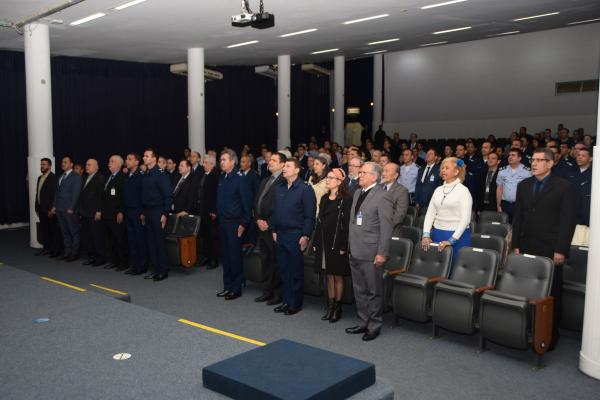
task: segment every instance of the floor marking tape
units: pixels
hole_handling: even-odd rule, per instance
[[[86,292],[86,289],[81,288],[73,285],[46,277],[43,277],[42,275],[41,279],[60,285],[67,287],[80,292]]]
[[[265,346],[267,343],[262,342],[252,339],[221,330],[204,325],[191,321],[184,319],[179,319],[178,322],[179,322],[199,328],[210,332],[225,336],[242,341],[253,344],[259,346]]]
[[[128,295],[128,293],[127,293],[113,289],[108,288],[100,285],[94,284],[90,284],[90,286],[103,290],[113,293],[121,295]]]

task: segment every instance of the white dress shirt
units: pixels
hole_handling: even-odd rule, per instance
[[[423,232],[431,232],[432,227],[442,230],[449,231],[454,231],[452,237],[459,240],[471,221],[472,197],[467,187],[462,184],[458,178],[453,182],[449,183],[445,183],[437,188],[434,192],[425,217],[423,228]]]

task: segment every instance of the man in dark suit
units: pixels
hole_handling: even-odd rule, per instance
[[[267,150],[263,153],[263,157],[264,161],[260,166],[259,171],[260,178],[263,179],[267,178],[270,176],[270,172],[268,168],[268,164],[270,159],[272,155],[272,152]]]
[[[359,175],[360,169],[363,163],[360,157],[351,157],[348,162],[348,173],[346,179],[346,183],[348,187],[349,195],[353,197],[355,190],[360,189],[359,180]]]
[[[397,234],[407,213],[409,202],[409,194],[408,190],[397,182],[399,175],[399,165],[395,163],[389,163],[382,167],[382,186],[389,196],[392,202],[392,207],[393,211],[392,215],[393,233]]]
[[[281,278],[276,264],[274,244],[268,221],[272,214],[273,210],[273,198],[274,188],[283,181],[282,170],[288,157],[281,153],[276,153],[272,155],[269,164],[269,169],[272,177],[262,180],[257,192],[254,202],[253,208],[253,212],[258,230],[258,245],[261,251],[266,254],[267,264],[269,269],[267,282],[263,288],[263,294],[255,299],[256,302],[267,302],[267,305],[275,305],[281,303],[282,299],[281,294]]]
[[[201,219],[200,234],[198,250],[198,265],[207,265],[207,269],[213,269],[218,267],[218,227],[216,219],[216,208],[217,190],[219,179],[219,171],[216,165],[216,161],[215,156],[208,154],[203,157],[203,164],[204,174],[198,182],[196,200],[195,214],[200,215]]]
[[[558,339],[558,328],[560,321],[560,317],[562,290],[562,267],[568,255],[576,223],[576,196],[573,184],[561,178],[551,175],[551,170],[554,163],[553,153],[548,149],[537,149],[532,156],[532,177],[525,179],[518,184],[513,220],[513,233],[512,244],[514,253],[538,255],[552,259],[555,264],[555,269],[551,295],[555,297],[552,342],[550,348],[554,347]]]
[[[58,180],[53,206],[51,210],[51,214],[56,216],[62,233],[64,248],[64,255],[59,258],[69,262],[76,261],[79,257],[80,233],[80,229],[77,218],[77,210],[82,183],[82,178],[73,171],[73,159],[69,156],[65,156],[62,160],[61,165],[63,173]]]
[[[99,169],[97,160],[93,159],[88,159],[85,165],[86,176],[84,179],[83,187],[80,195],[79,208],[79,212],[81,223],[81,246],[87,254],[87,261],[83,262],[83,265],[101,266],[105,263],[105,241],[104,232],[101,219],[101,211],[103,191],[105,182],[104,176],[98,172]]]
[[[196,151],[192,151],[190,155],[190,160],[192,173],[198,176],[202,176],[204,173],[202,166],[200,153]]]
[[[314,157],[314,156],[309,155],[307,158],[307,168],[301,169],[300,176],[300,178],[307,183],[313,173]]]
[[[420,168],[417,177],[415,188],[415,203],[418,208],[428,207],[434,191],[441,183],[440,172],[440,168],[436,161],[439,153],[433,147],[426,152],[426,165]]]
[[[369,341],[375,339],[380,333],[383,322],[383,307],[382,294],[383,290],[382,267],[389,255],[389,244],[393,229],[392,217],[393,211],[391,198],[385,190],[377,184],[381,177],[381,169],[379,165],[372,162],[367,162],[361,167],[360,178],[361,191],[355,191],[350,217],[349,240],[350,262],[358,321],[359,325],[346,329],[346,333],[353,334],[363,334],[362,341]]]
[[[102,220],[104,224],[106,241],[111,264],[104,268],[109,269],[114,268],[118,271],[122,271],[128,269],[126,232],[125,215],[124,216],[125,208],[123,198],[123,189],[125,178],[121,171],[123,164],[123,159],[117,155],[112,155],[109,160],[108,167],[111,174],[106,182],[104,186],[102,201]]]
[[[178,166],[172,158],[168,158],[166,162],[166,171],[171,181],[173,189],[177,183],[178,183],[181,176],[179,172],[178,171]],[[183,158],[186,159],[187,161],[187,158]]]
[[[252,201],[255,199],[261,180],[257,172],[251,169],[251,158],[247,155],[240,156],[240,172],[246,181],[246,184],[250,189]],[[251,252],[257,242],[257,229],[256,224],[253,223],[249,225],[242,238],[243,248],[245,253]]]
[[[141,222],[141,218],[143,206],[142,201],[142,175],[139,169],[140,163],[140,155],[136,153],[127,154],[126,162],[126,166],[129,172],[124,181],[123,190],[123,202],[125,211],[130,265],[129,269],[125,271],[125,274],[136,275],[144,274],[147,270],[148,254],[145,229]]]
[[[191,163],[187,160],[182,160],[179,164],[178,169],[181,177],[173,189],[173,197],[172,212],[179,216],[193,214],[197,202],[196,198],[197,194],[197,189],[198,181],[202,178],[197,174],[191,174]]]
[[[42,174],[37,179],[35,206],[35,210],[40,220],[39,226],[41,239],[41,243],[44,248],[35,254],[37,255],[47,255],[55,257],[59,255],[61,248],[61,243],[62,239],[56,218],[50,216],[56,190],[57,183],[55,174],[51,171],[52,161],[48,158],[43,158],[40,162],[40,170]]]
[[[306,148],[304,144],[300,144],[297,148],[298,159],[300,163],[303,170],[308,168],[308,156],[306,153]]]
[[[491,152],[487,157],[487,166],[483,173],[479,175],[477,202],[477,211],[497,211],[497,203],[496,194],[497,186],[496,182],[499,169],[499,157],[495,152]]]

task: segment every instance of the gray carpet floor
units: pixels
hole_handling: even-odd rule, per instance
[[[575,333],[563,332],[559,346],[545,357],[546,368],[533,372],[534,353],[511,350],[490,344],[490,351],[481,354],[477,353],[478,337],[443,332],[440,340],[430,340],[431,325],[402,321],[394,327],[392,315],[386,315],[386,322],[381,336],[373,342],[363,343],[358,336],[344,334],[344,328],[354,325],[351,306],[346,306],[343,320],[335,324],[320,321],[323,299],[307,297],[304,310],[295,316],[285,316],[273,313],[272,308],[252,301],[260,292],[260,287],[249,284],[241,298],[228,302],[214,296],[221,288],[221,269],[212,270],[196,269],[190,274],[173,268],[168,279],[161,282],[154,282],[108,270],[83,266],[79,263],[66,263],[32,255],[35,251],[28,247],[28,232],[24,230],[0,231],[0,262],[39,275],[46,276],[86,288],[93,283],[129,293],[135,305],[178,318],[183,318],[264,342],[285,338],[312,345],[375,363],[378,375],[393,383],[396,398],[425,399],[468,399],[472,398],[495,399],[597,399],[600,392],[600,382],[586,376],[577,370],[581,338]],[[175,360],[165,368],[158,368],[157,374],[177,375],[177,364]],[[156,345],[171,331],[156,332]],[[219,344],[237,340],[218,337]],[[0,361],[0,378],[4,375],[1,368],[6,364]],[[186,344],[182,344],[180,351],[184,354]],[[101,317],[110,320],[110,312]]]

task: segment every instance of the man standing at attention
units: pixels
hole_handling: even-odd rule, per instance
[[[80,230],[77,218],[77,210],[82,184],[82,177],[73,172],[73,162],[71,156],[65,156],[62,160],[61,166],[63,173],[59,179],[55,195],[53,207],[50,211],[51,215],[56,215],[60,229],[62,233],[64,244],[64,252],[62,259],[69,262],[79,259]]]

